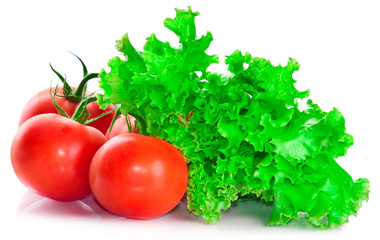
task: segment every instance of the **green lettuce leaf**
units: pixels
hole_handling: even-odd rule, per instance
[[[335,159],[346,154],[347,150],[353,143],[353,137],[346,132],[344,116],[336,109],[326,112],[308,99],[309,91],[298,91],[294,85],[293,73],[300,68],[296,60],[290,58],[286,66],[274,66],[266,59],[255,57],[248,53],[242,54],[238,49],[225,59],[228,68],[228,74],[214,73],[207,71],[210,65],[218,63],[218,55],[208,55],[206,51],[213,39],[211,32],[197,39],[194,19],[200,14],[189,9],[185,10],[176,9],[176,18],[164,20],[164,25],[178,36],[180,47],[172,47],[169,42],[160,41],[154,34],[148,37],[142,52],[138,52],[132,45],[126,34],[117,43],[117,48],[126,58],[115,57],[108,62],[109,71],[102,70],[100,74],[100,86],[104,91],[104,95],[99,95],[99,104],[104,107],[110,104],[120,104],[122,113],[135,115],[140,133],[162,138],[176,146],[185,156],[189,171],[189,179],[187,191],[188,211],[201,216],[208,222],[217,222],[221,217],[221,211],[229,208],[233,202],[243,197],[259,198],[273,204],[273,211],[269,221],[270,225],[285,224],[303,214],[308,222],[315,226],[328,228],[347,222],[349,215],[355,215],[363,202],[368,200],[369,184],[367,179],[361,178],[355,181],[337,163]],[[299,105],[299,101],[307,101],[307,109],[301,109]]]

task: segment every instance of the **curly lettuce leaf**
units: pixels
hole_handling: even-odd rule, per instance
[[[346,132],[344,117],[336,108],[326,113],[309,99],[306,109],[299,109],[299,101],[308,97],[309,91],[298,91],[294,85],[293,73],[299,69],[299,64],[291,58],[286,66],[274,66],[268,60],[236,51],[226,58],[229,74],[212,73],[207,71],[210,65],[218,63],[218,55],[208,55],[206,51],[213,39],[211,32],[197,39],[194,19],[200,14],[189,9],[185,10],[176,9],[176,16],[165,20],[164,25],[178,36],[180,47],[174,48],[169,43],[158,40],[154,34],[147,38],[143,51],[139,52],[131,45],[127,34],[117,43],[117,48],[126,58],[115,57],[109,61],[110,71],[101,70],[100,86],[105,94],[99,97],[99,103],[104,107],[111,103],[121,105],[121,111],[136,117],[139,130],[143,133],[162,138],[176,146],[185,156],[189,171],[189,179],[187,191],[188,210],[196,215],[200,215],[208,222],[217,222],[221,217],[221,212],[229,208],[233,202],[242,197],[260,198],[273,204],[273,211],[269,221],[270,225],[287,224],[290,220],[295,219],[302,213],[310,224],[320,227],[332,227],[345,223],[350,215],[355,215],[363,202],[368,200],[369,184],[367,179],[361,178],[355,181],[337,163],[335,159],[346,154],[347,150],[353,143],[353,137]]]

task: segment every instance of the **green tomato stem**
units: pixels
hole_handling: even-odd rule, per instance
[[[84,99],[83,99],[78,106],[72,117],[72,119],[83,124],[87,121],[89,116],[86,106],[90,103],[95,101],[98,99],[95,97],[89,97]]]
[[[81,98],[86,95],[85,94],[87,83],[90,80],[94,78],[97,78],[99,74],[97,73],[91,73],[84,76],[84,77],[77,88],[74,94],[75,97]]]
[[[140,126],[138,128],[139,134],[145,135],[148,136],[147,128],[147,124],[145,119],[140,112],[136,109],[133,111],[129,112],[126,114],[125,115],[127,119],[128,114],[132,116],[136,119]]]

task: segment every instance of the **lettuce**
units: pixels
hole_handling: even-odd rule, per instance
[[[344,116],[335,108],[327,113],[308,98],[309,91],[298,91],[294,85],[293,73],[299,69],[298,61],[290,58],[286,66],[274,66],[269,61],[238,50],[226,57],[225,63],[228,67],[228,74],[220,74],[207,71],[210,65],[219,62],[217,55],[208,55],[206,51],[213,39],[211,32],[197,39],[194,19],[199,13],[189,10],[176,9],[176,16],[165,20],[163,25],[178,36],[180,47],[172,47],[169,42],[161,42],[153,33],[147,40],[142,52],[136,51],[125,34],[115,46],[126,58],[115,57],[108,62],[109,72],[103,69],[100,74],[100,85],[105,94],[99,96],[98,103],[105,107],[112,103],[120,105],[122,113],[135,116],[140,132],[164,139],[179,148],[187,160],[189,172],[189,181],[187,190],[188,210],[209,222],[217,222],[221,217],[221,211],[229,208],[233,202],[241,198],[259,198],[273,204],[273,211],[269,220],[270,225],[284,225],[302,214],[310,224],[323,228],[333,227],[347,222],[350,215],[356,215],[364,200],[368,201],[369,181],[363,177],[354,181],[348,173],[338,165],[335,159],[346,154],[347,150],[353,143],[353,137],[346,132]]]

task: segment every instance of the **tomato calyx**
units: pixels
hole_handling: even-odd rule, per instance
[[[116,120],[117,120],[120,115],[124,115],[126,117],[126,121],[128,129],[129,132],[132,133],[134,132],[134,128],[130,118],[127,116],[129,115],[133,116],[136,120],[140,122],[141,128],[141,135],[148,135],[146,129],[145,121],[139,114],[135,114],[128,112],[122,112],[121,109],[121,105],[119,104],[114,104],[115,110],[115,114],[113,119],[110,125],[109,131],[107,132],[111,132]]]
[[[138,133],[145,136],[149,136],[147,129],[146,121],[142,114],[138,111],[133,111],[133,108],[128,111],[124,109],[122,109],[120,104],[114,104],[115,110],[115,114],[108,130],[109,134],[111,132],[114,125],[116,121],[120,115],[124,115],[127,122],[126,121],[129,133],[133,133],[136,126],[133,125],[130,117],[128,116],[132,116],[138,125],[137,129],[139,129]]]
[[[84,125],[89,124],[110,113],[114,112],[114,110],[109,111],[104,113],[89,120],[90,114],[87,108],[87,105],[93,102],[97,101],[97,97],[93,93],[89,95],[86,95],[87,84],[89,80],[93,79],[98,77],[99,73],[88,73],[87,67],[84,63],[81,58],[74,54],[75,53],[69,52],[73,55],[79,60],[82,66],[83,70],[83,78],[78,86],[74,92],[73,88],[66,82],[66,75],[64,78],[59,72],[55,70],[51,64],[49,64],[52,71],[56,74],[63,84],[62,91],[64,95],[58,95],[58,86],[55,89],[53,94],[52,91],[52,87],[50,87],[50,94],[55,107],[59,115],[69,118]],[[79,103],[71,118],[56,101],[55,98],[57,97],[63,97],[72,102]]]
[[[82,66],[83,70],[83,78],[78,86],[75,91],[71,88],[71,87],[67,82],[66,77],[63,77],[59,72],[55,70],[51,64],[49,64],[52,71],[56,74],[63,84],[63,96],[59,97],[64,97],[70,101],[75,102],[81,102],[85,97],[86,90],[87,86],[87,82],[90,80],[98,77],[99,73],[88,73],[87,67],[84,63],[81,58],[74,54],[75,53],[69,52],[73,55],[79,60]]]
[[[59,115],[69,118],[84,125],[90,124],[91,123],[106,115],[107,115],[115,111],[116,110],[113,110],[106,112],[91,119],[89,119],[90,115],[90,114],[86,106],[92,102],[93,102],[97,101],[97,97],[93,96],[95,94],[93,93],[87,96],[84,96],[80,102],[74,113],[71,118],[63,109],[62,109],[56,101],[55,98],[57,95],[59,89],[57,85],[54,91],[54,93],[50,92],[52,100],[57,110]]]

